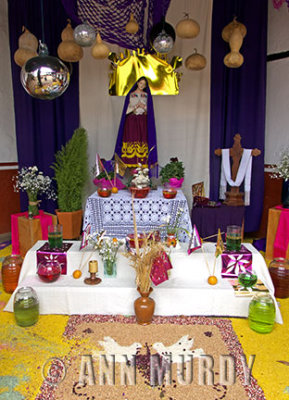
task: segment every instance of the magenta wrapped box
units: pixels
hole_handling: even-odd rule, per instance
[[[231,251],[225,250],[221,255],[222,265],[222,269],[221,274],[222,278],[233,278],[237,277],[242,272],[248,271],[252,272],[252,253],[242,244],[240,251]]]
[[[37,265],[41,262],[52,258],[52,259],[57,261],[60,263],[62,271],[61,274],[67,274],[67,259],[66,254],[69,249],[72,245],[72,243],[63,243],[61,248],[51,250],[48,242],[47,242],[38,250],[37,251]]]

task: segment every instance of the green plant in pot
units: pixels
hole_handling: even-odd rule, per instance
[[[171,158],[169,163],[164,166],[161,170],[160,174],[162,183],[166,186],[174,187],[177,188],[181,187],[184,179],[184,168],[183,163],[176,158]]]
[[[55,161],[51,167],[54,170],[55,176],[54,178],[57,184],[58,198],[58,205],[59,209],[56,212],[59,222],[63,227],[63,239],[70,239],[78,238],[80,234],[83,213],[82,208],[85,187],[89,177],[88,156],[87,152],[88,148],[88,142],[86,130],[83,128],[77,128],[71,138],[55,155]]]

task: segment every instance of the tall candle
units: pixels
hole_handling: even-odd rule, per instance
[[[98,271],[98,264],[97,260],[93,260],[89,261],[89,272],[92,273],[97,273]]]

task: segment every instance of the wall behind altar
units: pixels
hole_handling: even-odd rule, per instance
[[[176,156],[184,162],[186,173],[184,189],[190,204],[191,202],[191,184],[205,180],[206,191],[208,194],[209,180],[209,125],[210,103],[210,53],[212,0],[197,0],[190,2],[183,0],[172,0],[168,11],[166,20],[174,26],[184,17],[183,11],[189,11],[191,17],[199,22],[201,29],[199,36],[194,39],[184,39],[176,38],[174,49],[169,57],[169,61],[174,54],[184,57],[183,64],[188,55],[192,54],[195,48],[208,59],[205,70],[193,72],[186,69],[183,65],[179,70],[183,75],[180,82],[180,94],[176,96],[153,96],[157,135],[157,140],[159,163],[162,167],[168,162],[170,157]],[[107,60],[101,61],[93,59],[90,54],[90,49],[85,49],[85,55],[80,64],[80,113],[82,126],[87,129],[89,137],[90,165],[94,165],[96,152],[107,159],[112,157],[116,141],[119,123],[124,102],[124,97],[108,96],[108,81],[109,64]],[[112,51],[119,51],[116,46],[108,45]],[[95,191],[95,187],[91,186],[91,191]]]
[[[289,116],[288,109],[289,87],[288,83],[289,69],[289,57],[283,59],[267,62],[267,85],[265,139],[265,164],[276,163],[279,158],[279,154],[284,148],[289,146]],[[273,6],[272,1],[269,0],[268,16],[269,20],[268,29],[268,41],[267,54],[274,54],[289,51],[289,9],[285,1],[280,9],[276,10]]]
[[[16,138],[15,133],[14,109],[13,100],[11,74],[10,56],[9,47],[8,20],[7,14],[8,10],[7,1],[0,1],[0,55],[1,53],[0,72],[1,81],[0,90],[0,163],[7,162],[17,162]]]

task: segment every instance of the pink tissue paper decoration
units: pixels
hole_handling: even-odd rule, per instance
[[[114,186],[116,187],[120,190],[125,188],[125,186],[119,178],[116,178],[115,183],[113,178],[111,181],[110,181],[104,178],[100,179],[94,179],[93,182],[96,186],[99,186],[109,188],[111,189],[113,185]]]
[[[89,223],[85,228],[82,234],[82,238],[81,242],[80,249],[81,250],[86,247],[87,247],[88,243],[88,235],[90,234],[91,230],[91,226]]]
[[[199,235],[198,231],[196,227],[194,224],[192,234],[189,242],[188,253],[189,255],[194,251],[200,248],[201,248],[202,244],[201,239]]]
[[[179,179],[175,178],[170,178],[169,181],[169,186],[175,188],[179,188],[181,187],[184,180],[184,178]]]
[[[221,254],[222,264],[222,269],[221,274],[222,278],[237,278],[240,273],[248,271],[252,272],[252,253],[242,244],[240,251],[230,251],[226,250]]]

